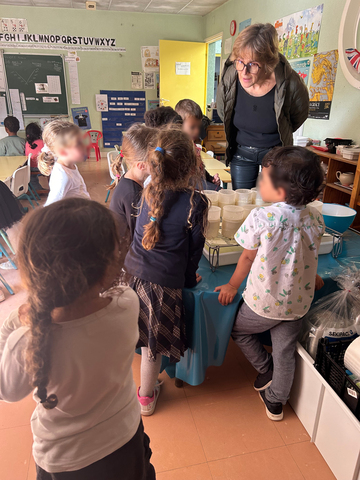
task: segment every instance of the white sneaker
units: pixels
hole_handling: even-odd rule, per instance
[[[5,299],[5,295],[3,291],[2,290],[1,288],[0,290],[0,302],[3,302]]]
[[[145,416],[149,416],[153,414],[155,410],[157,401],[160,393],[160,386],[161,386],[163,382],[158,382],[156,386],[155,387],[154,392],[152,397],[148,397],[144,396],[145,397],[139,396],[140,386],[137,393],[138,400],[140,404],[141,408],[141,415]]]

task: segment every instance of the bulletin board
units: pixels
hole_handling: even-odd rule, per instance
[[[63,115],[68,115],[68,105],[65,78],[65,71],[63,59],[62,55],[17,54],[10,54],[4,53],[4,62],[8,88],[10,90],[18,90],[21,99],[22,111],[23,115],[36,116]]]
[[[144,91],[125,91],[101,90],[99,94],[107,95],[108,111],[102,113],[102,124],[104,148],[114,148],[115,145],[121,145],[123,132],[127,130],[134,123],[144,122],[144,116],[146,109],[146,100]]]

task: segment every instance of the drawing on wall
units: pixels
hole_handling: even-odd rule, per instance
[[[144,75],[144,88],[147,89],[155,89],[155,72],[148,72],[150,73],[145,72]]]
[[[158,72],[159,70],[159,47],[157,46],[149,47],[151,46],[144,46],[146,47],[141,47],[141,51],[142,69],[145,72]]]
[[[80,107],[76,108],[72,108],[72,115],[74,123],[80,127],[81,128],[85,130],[91,129],[91,124],[90,120],[89,111],[87,107]]]
[[[286,58],[291,59],[307,57],[311,56],[317,53],[323,9],[323,4],[289,15],[280,19],[275,22],[275,27],[277,31],[279,43],[279,50]]]
[[[247,19],[239,23],[239,28],[238,33],[239,33],[249,26],[251,25],[251,18],[250,18],[248,19]]]
[[[291,66],[299,75],[304,81],[305,85],[308,86],[309,76],[311,63],[310,59],[302,59],[300,60],[296,60],[290,61]]]
[[[142,89],[142,72],[131,72],[131,88],[134,89]]]
[[[159,106],[159,100],[155,99],[157,100],[148,100],[148,110],[152,110],[158,108]]]
[[[338,50],[334,50],[326,52],[319,53],[314,56],[314,59],[309,90],[310,105],[309,110],[309,118],[318,119],[329,119],[332,100],[337,69],[338,57]]]

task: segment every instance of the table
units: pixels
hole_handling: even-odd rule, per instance
[[[218,302],[218,293],[213,292],[215,287],[228,282],[236,265],[220,266],[215,272],[211,272],[209,264],[204,255],[200,261],[198,273],[202,276],[202,280],[194,289],[183,289],[183,297],[186,313],[187,336],[189,343],[189,348],[182,359],[176,364],[169,365],[164,357],[163,365],[170,377],[176,377],[192,385],[199,385],[204,381],[207,368],[211,366],[219,366],[223,363],[236,314],[240,304],[242,291],[245,287],[246,281],[241,285],[238,293],[231,304],[225,307]],[[330,278],[335,269],[354,263],[360,268],[360,236],[357,232],[348,230],[344,236],[343,253],[336,260],[330,255],[319,255],[318,273],[324,280],[325,284],[322,290],[315,293],[314,301],[337,290],[337,284]]]
[[[4,181],[9,177],[15,172],[15,170],[24,164],[26,160],[26,156],[0,156],[0,181]]]
[[[228,167],[222,162],[216,159],[204,152],[201,152],[201,157],[206,169],[207,170],[212,169],[216,169],[221,170],[230,171],[230,168]]]

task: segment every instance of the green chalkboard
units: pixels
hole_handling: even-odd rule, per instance
[[[58,55],[4,54],[4,60],[8,89],[15,89],[19,90],[22,105],[23,115],[36,116],[59,115],[68,115],[68,106],[66,90],[64,64],[62,56]]]

